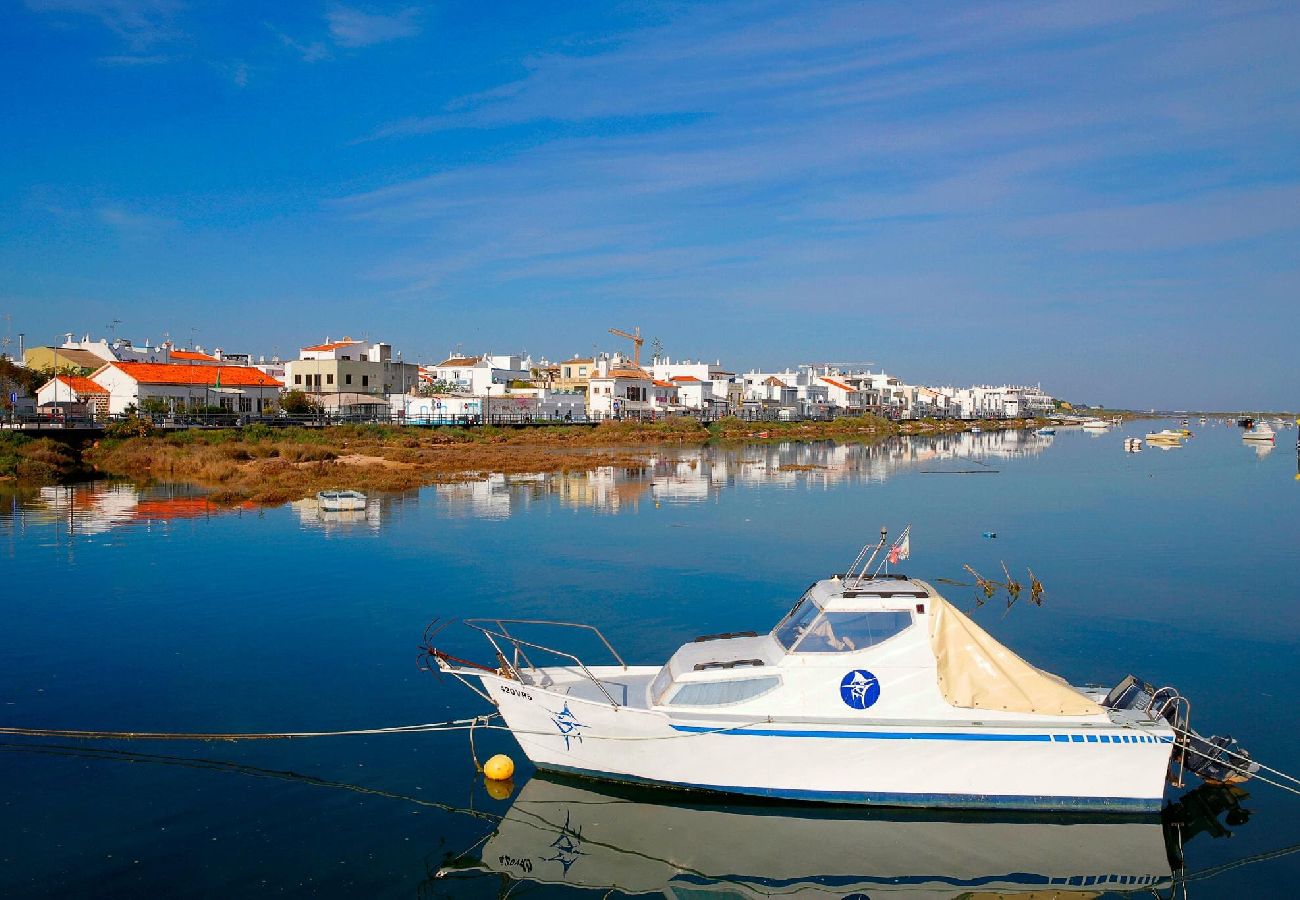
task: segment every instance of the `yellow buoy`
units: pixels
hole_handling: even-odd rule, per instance
[[[487,779],[485,782],[485,787],[488,794],[493,800],[505,800],[509,799],[513,792],[514,788],[513,781],[505,780],[497,780]]]
[[[483,772],[487,779],[495,781],[509,781],[514,774],[515,766],[511,758],[503,754],[497,754],[489,759],[484,765]]]

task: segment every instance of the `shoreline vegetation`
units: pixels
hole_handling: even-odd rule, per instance
[[[81,449],[47,438],[34,439],[9,436],[0,444],[0,481],[32,486],[99,477],[125,478],[139,483],[168,482],[188,483],[209,490],[213,502],[276,504],[311,496],[319,490],[343,488],[377,492],[406,490],[432,484],[479,480],[493,473],[522,474],[586,471],[605,466],[641,466],[652,451],[668,446],[803,441],[874,442],[898,435],[925,435],[961,432],[976,426],[988,431],[1036,427],[1040,420],[941,421],[920,420],[897,423],[873,415],[827,421],[757,422],[726,418],[706,426],[691,418],[652,422],[605,422],[595,426],[559,426],[523,429],[344,425],[320,428],[250,426],[240,429],[149,433],[148,428],[120,429]]]

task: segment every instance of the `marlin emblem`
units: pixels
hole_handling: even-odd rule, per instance
[[[565,877],[571,865],[582,855],[587,855],[581,850],[582,842],[581,830],[573,830],[570,824],[570,814],[566,809],[566,822],[550,846],[555,852],[554,856],[542,858],[546,861],[555,861],[561,863]]]
[[[566,750],[570,748],[571,739],[582,743],[581,728],[586,727],[577,720],[566,702],[561,712],[553,715],[552,720],[565,740]]]
[[[878,681],[874,678],[865,677],[863,671],[856,671],[848,686],[851,698],[858,704],[865,705],[866,697],[868,692]]]

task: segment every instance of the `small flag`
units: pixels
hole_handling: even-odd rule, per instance
[[[891,547],[888,557],[890,564],[895,564],[910,557],[910,531],[905,531],[900,540]]]
[[[220,390],[221,384],[221,370],[219,366],[217,369],[215,387]]]

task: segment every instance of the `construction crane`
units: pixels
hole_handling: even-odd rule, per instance
[[[630,339],[633,343],[634,347],[634,366],[640,369],[640,355],[642,346],[645,341],[640,334],[639,325],[634,329],[634,333],[629,333],[622,330],[612,328],[608,331],[612,334]]]

